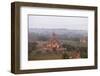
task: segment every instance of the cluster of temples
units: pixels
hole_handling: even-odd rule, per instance
[[[41,42],[39,40],[38,45],[38,50],[42,52],[43,53],[51,53],[49,52],[54,53],[60,53],[64,54],[66,49],[67,48],[65,48],[61,45],[64,43],[60,42],[61,41],[57,38],[57,34],[56,33],[52,33],[52,34],[49,40],[44,42],[45,41]],[[69,59],[74,58],[80,58],[80,51],[74,50],[76,51],[66,51],[68,58],[71,58]],[[85,38],[79,41],[83,43],[84,42],[85,44]]]

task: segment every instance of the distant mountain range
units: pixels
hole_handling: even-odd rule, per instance
[[[53,33],[57,33],[56,34],[59,39],[64,39],[77,38],[82,38],[83,36],[87,36],[88,34],[89,33],[85,30],[77,30],[63,29],[35,29],[31,28],[31,30],[30,28],[28,34],[29,38],[28,36],[29,40],[29,41],[38,40],[42,38],[43,40],[43,38],[46,39],[50,38],[50,37]]]

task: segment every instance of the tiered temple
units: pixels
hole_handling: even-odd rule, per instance
[[[47,41],[47,43],[42,46],[43,50],[43,51],[56,52],[64,52],[65,48],[63,48],[61,43],[57,37],[56,33],[52,33],[52,34],[51,38]]]

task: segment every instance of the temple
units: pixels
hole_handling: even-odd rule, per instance
[[[42,45],[41,49],[46,52],[64,52],[65,48],[62,47],[62,44],[57,37],[57,34],[53,32],[52,35],[48,41]]]

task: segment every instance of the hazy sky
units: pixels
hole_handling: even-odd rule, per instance
[[[54,29],[58,29],[56,28],[61,29],[59,28],[64,29],[79,30],[87,30],[88,28],[88,18],[86,17],[77,17],[65,16],[67,17],[61,16],[50,16],[36,15],[29,15],[29,28],[43,28]]]

